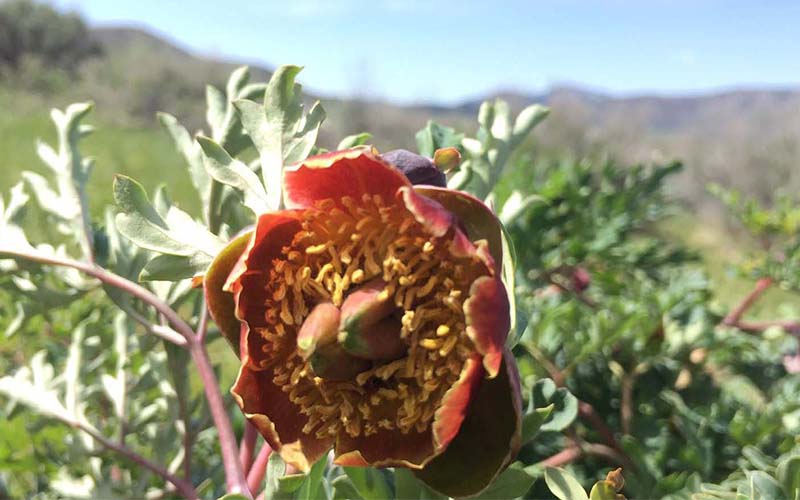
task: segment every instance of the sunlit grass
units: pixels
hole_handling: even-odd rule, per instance
[[[113,203],[112,192],[113,175],[119,173],[130,176],[140,181],[151,192],[159,184],[166,184],[173,201],[190,212],[196,213],[199,203],[190,182],[184,161],[176,151],[168,134],[159,128],[129,127],[97,122],[91,115],[86,122],[96,127],[96,131],[81,143],[83,155],[95,158],[95,167],[88,186],[91,212],[98,217],[105,206]],[[0,109],[5,110],[0,115],[0,191],[5,192],[21,179],[21,171],[29,169],[46,175],[45,167],[36,155],[35,142],[40,138],[55,146],[55,132],[49,117],[49,108],[37,99],[17,93],[12,94],[0,90]]]
[[[749,253],[755,250],[755,243],[743,232],[729,228],[719,219],[706,219],[695,216],[687,212],[682,212],[660,223],[659,229],[666,237],[681,243],[700,254],[704,270],[708,273],[714,293],[714,300],[720,311],[728,311],[741,301],[753,288],[754,281],[737,273],[736,265],[746,259]],[[773,319],[786,317],[786,309],[800,309],[800,297],[796,294],[773,287],[763,295],[755,305],[748,310],[747,317],[762,319]]]

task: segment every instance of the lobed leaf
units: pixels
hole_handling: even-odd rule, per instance
[[[552,493],[560,500],[590,500],[585,491],[575,477],[561,468],[546,467],[544,475],[546,484]]]

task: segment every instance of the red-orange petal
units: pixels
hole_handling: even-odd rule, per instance
[[[520,446],[521,418],[521,402],[519,377],[513,356],[507,349],[504,354],[502,366],[498,376],[492,379],[483,379],[469,407],[467,417],[462,424],[459,433],[444,452],[436,457],[421,470],[415,471],[416,475],[433,489],[451,497],[458,498],[476,495],[488,487],[516,456]]]
[[[248,231],[235,238],[216,256],[207,270],[203,280],[204,292],[207,306],[212,318],[218,326],[222,334],[228,341],[237,353],[239,354],[240,322],[235,315],[235,303],[233,294],[223,289],[225,282],[247,246],[252,236],[252,231]]]
[[[470,240],[462,229],[458,218],[436,201],[420,194],[412,187],[402,187],[398,192],[407,209],[413,214],[418,223],[420,223],[427,233],[435,237],[444,237],[451,231],[452,237],[450,249],[454,256],[467,256],[474,255],[476,251],[475,246]],[[493,263],[489,264],[490,269],[494,269]]]
[[[381,467],[398,466],[419,469],[432,459],[435,454],[431,430],[429,429],[421,433],[414,431],[404,434],[398,430],[389,430],[381,429],[375,434],[368,436],[361,435],[356,437],[351,437],[343,431],[336,438],[334,464],[346,466],[364,466]]]
[[[429,186],[415,186],[414,190],[426,197],[436,201],[459,219],[466,231],[468,237],[473,241],[483,239],[488,242],[489,250],[494,260],[497,273],[501,270],[503,253],[502,248],[502,225],[496,215],[487,205],[477,198],[465,192]]]
[[[510,328],[510,307],[507,294],[504,285],[499,277],[483,276],[476,279],[471,285],[469,297],[463,305],[467,324],[466,332],[475,345],[476,349],[483,357],[483,365],[490,378],[497,375],[502,361],[504,345]]]
[[[300,408],[289,400],[288,394],[272,382],[273,376],[272,370],[257,371],[250,369],[247,365],[243,365],[231,393],[245,415],[256,427],[271,447],[280,454],[284,461],[304,472],[308,471],[311,465],[327,452],[333,444],[333,438],[319,439],[313,434],[302,433],[302,428],[308,421],[308,417],[300,413]]]
[[[267,297],[265,287],[274,260],[280,256],[283,247],[289,245],[297,232],[301,229],[300,217],[301,211],[286,211],[261,215],[246,248],[233,268],[223,289],[233,293],[236,306],[235,311],[236,317],[247,325],[244,334],[256,328],[266,326],[264,305]],[[255,368],[260,365],[261,357],[264,352],[259,346],[250,346],[249,352],[253,356],[248,358]],[[259,335],[247,335],[247,344],[261,340]]]
[[[439,452],[448,446],[458,433],[466,416],[469,405],[476,393],[485,374],[480,357],[476,355],[467,360],[457,382],[450,387],[443,397],[440,408],[436,411],[433,424],[433,433],[436,451]]]
[[[398,189],[404,186],[410,186],[410,182],[396,169],[369,150],[362,148],[333,152],[311,157],[298,164],[286,169],[284,173],[284,191],[285,203],[288,208],[305,208],[313,206],[315,202],[326,199],[340,200],[345,196],[359,201],[364,194],[379,195],[386,201],[392,201]]]

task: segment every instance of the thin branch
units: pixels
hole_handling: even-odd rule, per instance
[[[597,456],[605,459],[613,465],[621,466],[630,469],[634,469],[633,464],[627,457],[611,447],[602,444],[592,443],[577,443],[573,442],[563,450],[539,462],[538,465],[549,467],[559,467],[574,462],[583,456]]]
[[[792,334],[800,338],[800,320],[778,320],[750,321],[740,320],[732,325],[727,326],[733,326],[745,332],[754,334],[761,333],[770,328],[775,327],[779,327]]]
[[[763,278],[758,280],[753,290],[722,320],[722,324],[728,326],[737,326],[741,318],[745,313],[771,286],[774,281],[770,278]]]
[[[198,326],[196,332],[196,336],[199,343],[204,344],[208,331],[209,311],[206,303],[204,299],[202,302],[202,309],[200,313],[200,317]]]
[[[218,432],[228,492],[249,495],[246,479],[238,458],[238,447],[214,371],[204,345],[200,343],[189,325],[168,305],[147,289],[129,280],[100,267],[73,259],[61,258],[35,252],[29,252],[6,248],[0,248],[0,254],[47,264],[74,268],[117,288],[149,304],[160,313],[185,340],[199,373],[213,421]]]
[[[590,425],[600,436],[607,445],[621,452],[622,449],[614,436],[613,432],[599,415],[591,404],[587,402],[579,400],[579,416],[586,420]]]
[[[247,475],[252,468],[255,451],[255,447],[258,435],[258,432],[255,426],[248,420],[245,422],[244,433],[239,449],[240,453],[240,460],[244,471]]]
[[[200,344],[194,336],[192,336],[189,346],[204,388],[208,405],[218,432],[221,452],[223,457],[223,464],[225,471],[227,488],[229,493],[239,493],[249,497],[246,478],[238,458],[238,446],[216,378],[204,344]]]
[[[546,467],[559,467],[573,462],[582,456],[583,452],[578,446],[571,445],[559,452],[539,462],[538,465]]]
[[[523,345],[530,355],[545,368],[548,374],[553,380],[557,386],[562,387],[565,385],[565,377],[559,368],[551,361],[535,346],[529,343],[524,343]]]
[[[624,374],[621,380],[621,393],[620,414],[622,433],[626,435],[630,435],[631,423],[633,416],[633,391],[636,375],[632,373],[630,374]]]
[[[631,460],[625,455],[613,448],[602,444],[592,443],[587,443],[582,445],[583,452],[589,455],[598,456],[604,458],[612,464],[626,468],[635,470],[635,467]]]
[[[177,396],[179,416],[183,423],[183,434],[182,445],[184,450],[183,463],[183,473],[186,480],[191,480],[192,474],[192,448],[194,438],[191,427],[191,415],[187,404],[185,391],[180,391]]]
[[[247,483],[251,492],[258,491],[259,487],[263,482],[266,474],[266,469],[272,450],[268,443],[265,442],[259,452],[251,468],[247,477]],[[287,474],[289,473],[287,469]]]
[[[192,484],[175,476],[161,466],[150,461],[129,448],[121,444],[108,439],[102,435],[95,429],[81,422],[69,422],[75,427],[88,434],[101,445],[122,455],[141,466],[149,470],[175,486],[179,493],[186,498],[191,500],[199,498]]]
[[[773,281],[770,277],[758,279],[753,289],[721,322],[722,325],[737,328],[747,333],[757,334],[773,327],[779,327],[792,334],[800,338],[800,320],[775,320],[753,321],[743,320],[742,317],[765,292],[772,286]]]
[[[150,333],[179,346],[185,347],[187,344],[186,338],[181,335],[171,328],[160,325],[154,324],[145,317],[130,307],[122,305],[118,305],[129,317],[141,325]]]

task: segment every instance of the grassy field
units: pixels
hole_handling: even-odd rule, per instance
[[[114,174],[121,173],[140,180],[150,192],[156,185],[163,183],[170,187],[169,193],[181,207],[193,212],[200,206],[190,184],[183,160],[176,151],[167,133],[160,128],[152,127],[126,127],[99,122],[91,114],[86,122],[96,127],[96,131],[83,141],[83,155],[95,158],[95,168],[89,184],[90,207],[93,214],[99,215],[104,207],[112,202],[112,180]],[[50,106],[44,104],[41,98],[0,90],[0,109],[6,110],[0,117],[0,191],[5,192],[21,179],[20,172],[24,170],[32,170],[46,175],[46,168],[35,153],[35,140],[40,138],[55,146],[55,130],[49,118]]]
[[[715,304],[720,312],[726,312],[739,303],[742,299],[753,287],[754,281],[736,273],[735,265],[741,263],[755,247],[755,243],[745,234],[727,227],[723,221],[718,219],[702,220],[687,212],[681,212],[662,223],[659,229],[664,235],[681,243],[699,253],[703,267],[708,274],[715,296]],[[765,293],[755,305],[748,310],[748,317],[763,319],[772,319],[786,317],[796,317],[800,311],[800,299],[794,294],[774,286]]]

